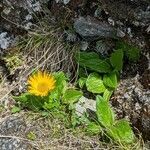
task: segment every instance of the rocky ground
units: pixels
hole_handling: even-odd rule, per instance
[[[63,149],[61,150],[74,149],[97,149],[111,147],[113,148],[113,144],[107,144],[103,142],[97,142],[99,141],[99,137],[98,136],[94,136],[90,138],[84,134],[80,128],[77,129],[73,131],[70,129],[65,128],[63,124],[59,120],[53,119],[49,116],[45,117],[40,114],[41,113],[25,112],[23,111],[18,114],[12,115],[8,115],[1,120],[0,125],[0,148],[3,150],[54,150]]]
[[[139,61],[136,63],[125,62],[123,72],[122,70],[120,83],[111,100],[112,105],[117,113],[118,118],[122,118],[124,117],[129,118],[136,132],[139,130],[142,134],[145,141],[150,140],[150,57],[150,41],[149,37],[150,31],[150,0],[69,0],[19,0],[15,1],[11,0],[4,0],[0,5],[0,10],[1,14],[0,19],[0,79],[4,77],[6,81],[0,88],[0,97],[1,99],[0,104],[4,106],[5,110],[2,114],[0,110],[0,146],[2,150],[21,149],[28,149],[37,148],[37,143],[34,143],[27,139],[25,135],[24,135],[29,128],[27,123],[17,116],[18,117],[11,116],[9,109],[15,102],[7,97],[17,83],[11,81],[22,71],[24,67],[17,68],[16,71],[11,71],[6,62],[5,58],[10,52],[18,39],[34,29],[37,23],[42,18],[48,15],[48,24],[60,28],[59,34],[63,35],[62,37],[65,43],[72,45],[79,44],[81,50],[86,51],[90,50],[95,51],[103,56],[108,56],[114,47],[117,40],[122,40],[139,47],[141,51],[141,55]],[[17,86],[14,88],[23,88],[18,86]],[[22,135],[17,135],[17,134],[25,133]],[[20,139],[16,137],[22,137]],[[22,82],[24,82],[24,78]]]

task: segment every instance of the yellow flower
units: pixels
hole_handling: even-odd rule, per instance
[[[55,87],[55,83],[56,81],[52,75],[45,72],[43,72],[39,71],[38,73],[30,76],[28,80],[29,87],[28,88],[29,93],[30,93],[37,96],[47,96],[49,92],[53,90]]]

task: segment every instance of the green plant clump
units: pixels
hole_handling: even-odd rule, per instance
[[[135,142],[135,136],[133,132],[129,122],[124,119],[118,120],[112,108],[109,103],[109,101],[113,92],[117,87],[118,83],[119,74],[123,67],[123,61],[125,54],[131,60],[136,60],[138,55],[137,49],[135,55],[132,48],[130,52],[130,47],[124,45],[115,50],[110,56],[109,58],[103,59],[99,57],[99,55],[93,52],[78,52],[76,56],[76,60],[79,64],[80,68],[78,83],[78,87],[73,87],[68,83],[68,79],[63,72],[55,72],[50,75],[38,73],[34,73],[29,79],[28,83],[32,85],[27,92],[19,96],[15,96],[14,98],[17,102],[21,104],[22,108],[27,108],[34,111],[40,111],[44,112],[44,117],[47,113],[51,113],[53,116],[58,117],[66,121],[67,126],[74,128],[80,125],[84,125],[87,133],[94,134],[99,134],[107,137],[123,147],[124,149]],[[87,112],[81,116],[77,116],[75,105],[80,99],[83,95],[83,91],[87,93],[92,94],[96,99],[96,119],[94,120],[90,118]],[[20,111],[21,110],[17,107],[12,108],[12,114]],[[30,133],[27,138],[34,140],[35,138],[34,134]],[[85,74],[84,70],[88,71]]]
[[[83,95],[82,91],[76,89],[68,86],[67,79],[64,73],[62,72],[56,72],[52,74],[54,77],[56,82],[55,83],[55,88],[45,96],[38,96],[33,94],[29,92],[23,93],[22,95],[12,97],[19,103],[20,103],[23,108],[27,108],[33,111],[43,111],[45,110],[52,113],[52,115],[56,116],[57,115],[61,116],[61,118],[65,118],[71,120],[72,120],[71,116],[75,116],[74,111],[75,113],[74,105],[82,96]],[[12,113],[15,113],[19,111],[18,108],[19,107],[16,107],[12,109]],[[35,82],[34,84],[36,84]],[[43,88],[42,86],[41,88]],[[35,74],[36,76],[36,73]]]
[[[117,43],[117,48],[120,49],[122,49],[123,50],[125,55],[129,60],[129,61],[133,61],[134,62],[138,61],[138,60],[140,56],[140,49],[138,47],[131,45],[128,44],[124,42],[120,41]]]
[[[110,106],[109,101],[113,92],[117,87],[118,83],[119,75],[123,68],[123,61],[126,56],[130,61],[137,61],[139,58],[139,49],[133,46],[126,44],[122,42],[123,43],[118,43],[115,51],[111,54],[109,58],[101,58],[94,52],[81,52],[77,53],[76,58],[76,59],[79,64],[80,68],[78,84],[81,89],[85,89],[86,88],[88,92],[93,93],[96,98],[96,113],[97,119],[93,121],[90,117],[89,119],[90,120],[87,124],[87,132],[91,134],[99,134],[103,135],[104,134],[115,141],[117,143],[124,149],[128,149],[127,146],[135,142],[135,136],[133,132],[129,122],[128,121],[124,119],[118,120],[115,118],[115,114],[113,110]]]
[[[94,122],[89,122],[89,124],[87,126],[87,131],[92,133],[95,134],[102,133],[106,134],[109,138],[113,139],[118,144],[126,146],[128,144],[132,144],[135,140],[135,136],[132,130],[128,121],[124,119],[118,120],[115,117],[115,115],[111,107],[110,106],[108,101],[106,101],[104,97],[98,95],[96,99],[96,110],[97,120]]]

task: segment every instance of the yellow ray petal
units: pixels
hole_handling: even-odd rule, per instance
[[[56,81],[52,75],[45,72],[38,71],[38,73],[30,76],[28,80],[28,84],[29,84],[28,88],[28,92],[37,96],[45,96],[54,89],[56,85],[55,84]]]

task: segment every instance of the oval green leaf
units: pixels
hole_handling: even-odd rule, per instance
[[[68,104],[75,103],[76,102],[82,97],[83,93],[80,91],[78,91],[74,89],[67,89],[64,93],[62,99],[63,103]]]
[[[104,97],[98,96],[96,98],[96,112],[98,119],[99,123],[101,123],[104,127],[108,127],[113,125],[114,124],[115,116],[113,111],[108,102],[109,101],[106,101],[102,98]]]
[[[88,77],[86,82],[86,86],[88,91],[94,93],[99,93],[99,94],[104,92],[106,88],[105,87],[103,83],[103,81],[100,76],[96,73],[91,73]]]

